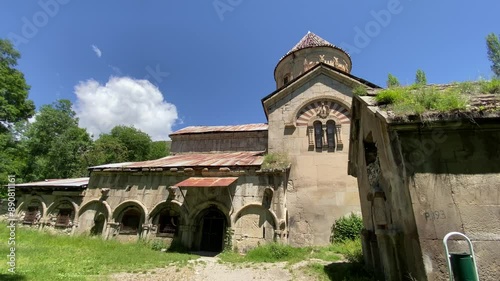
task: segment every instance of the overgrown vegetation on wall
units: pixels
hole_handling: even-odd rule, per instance
[[[287,169],[290,165],[291,163],[288,154],[285,152],[275,152],[265,155],[263,163],[261,167],[262,169],[267,170],[282,170]]]
[[[379,105],[386,105],[388,110],[392,111],[396,115],[420,115],[426,112],[448,112],[456,110],[465,111],[470,104],[471,97],[483,94],[500,94],[500,80],[494,79],[489,81],[469,82],[456,83],[451,85],[440,86],[434,85],[425,86],[416,84],[405,87],[393,87],[379,91],[375,97]],[[490,108],[490,110],[499,110],[499,108]]]

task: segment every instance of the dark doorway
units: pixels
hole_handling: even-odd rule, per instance
[[[94,226],[91,229],[91,235],[102,235],[103,229],[104,229],[105,219],[104,215],[100,214],[101,215],[98,215],[94,222]]]
[[[202,251],[217,252],[221,252],[223,248],[224,235],[225,225],[226,223],[224,214],[216,208],[210,208],[205,214],[202,218],[202,233],[200,249]]]

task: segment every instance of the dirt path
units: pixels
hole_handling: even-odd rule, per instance
[[[314,280],[314,277],[309,275],[305,267],[309,263],[319,263],[326,264],[321,260],[304,261],[291,266],[284,262],[278,263],[253,263],[233,264],[223,263],[216,257],[202,257],[191,261],[186,265],[180,266],[178,265],[168,266],[140,273],[118,273],[111,276],[111,280],[122,281],[161,281],[165,280],[172,281],[210,281],[214,280],[219,281],[256,281],[260,280],[287,281],[305,281]]]

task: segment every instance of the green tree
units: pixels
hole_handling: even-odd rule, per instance
[[[169,141],[155,141],[151,143],[151,148],[147,158],[150,160],[162,158],[169,155],[170,153],[170,148],[171,142]]]
[[[492,63],[491,68],[497,78],[500,78],[500,44],[499,37],[493,33],[491,33],[486,37],[486,41],[488,50],[488,57],[491,62]]]
[[[387,87],[389,88],[393,87],[397,87],[401,85],[400,84],[397,78],[390,73],[389,72],[387,81],[386,84],[387,82]]]
[[[26,134],[27,138],[28,164],[25,172],[27,176],[28,180],[41,180],[49,178],[66,178],[86,175],[86,169],[85,165],[81,160],[81,155],[85,153],[90,147],[92,141],[86,130],[78,127],[78,121],[72,108],[72,103],[68,100],[59,100],[51,105],[46,105],[42,106],[33,123],[29,126]]]
[[[92,146],[83,156],[83,161],[87,167],[100,165],[110,163],[114,163],[127,162],[128,152],[127,147],[118,139],[108,134],[102,134],[100,138],[95,141]]]
[[[415,84],[420,85],[426,85],[427,83],[427,81],[425,73],[423,70],[418,69],[416,73]]]
[[[4,132],[8,130],[9,126],[13,123],[28,119],[28,118],[33,116],[35,108],[34,103],[28,99],[28,92],[30,88],[26,82],[23,73],[16,69],[17,61],[20,57],[20,53],[16,50],[15,50],[10,41],[6,40],[0,39],[0,132]]]
[[[110,134],[112,137],[120,141],[127,149],[127,161],[140,161],[147,160],[148,156],[150,152],[151,146],[152,141],[149,135],[133,127],[129,126],[116,126],[111,130]]]

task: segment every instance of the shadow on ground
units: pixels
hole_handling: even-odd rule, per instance
[[[346,280],[353,281],[375,281],[377,280],[372,273],[369,272],[364,269],[362,264],[356,263],[350,263],[344,262],[342,263],[335,263],[329,264],[324,266],[324,271],[328,276],[330,280],[335,281],[342,281]]]
[[[23,275],[15,274],[0,274],[0,280],[5,281],[23,281],[28,279]]]

